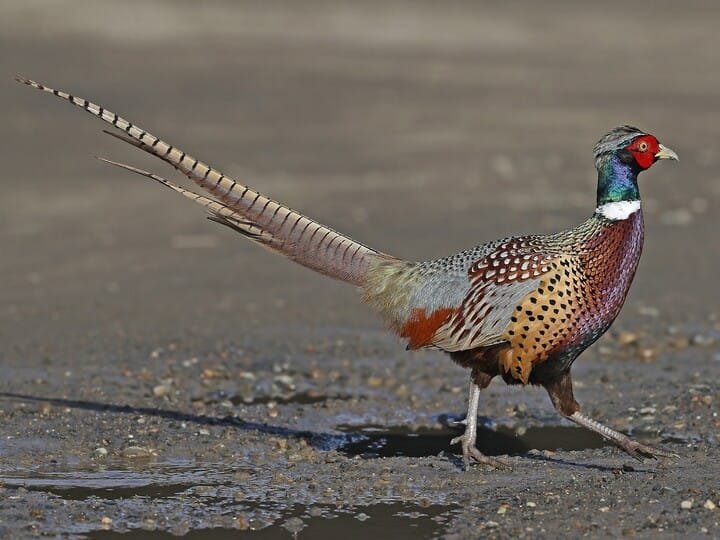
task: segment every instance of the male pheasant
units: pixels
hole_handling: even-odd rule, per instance
[[[592,216],[577,227],[554,234],[510,237],[481,245],[445,258],[423,262],[410,262],[376,251],[248,188],[97,104],[17,76],[18,81],[66,100],[116,127],[122,134],[107,132],[167,162],[213,196],[209,198],[184,189],[157,175],[126,165],[104,160],[155,180],[205,207],[210,219],[231,228],[255,242],[316,271],[359,287],[365,301],[380,312],[389,326],[414,349],[432,347],[446,351],[456,363],[471,369],[469,401],[464,434],[451,442],[461,444],[466,469],[471,460],[501,468],[507,465],[480,453],[475,446],[479,393],[498,374],[509,384],[543,385],[561,416],[596,432],[636,458],[673,455],[637,442],[583,414],[573,396],[570,370],[574,360],[607,330],[620,311],[640,260],[644,231],[637,175],[662,159],[678,160],[676,153],[659,143],[655,137],[632,126],[617,127],[601,138],[594,148],[595,166],[598,172],[597,207]]]

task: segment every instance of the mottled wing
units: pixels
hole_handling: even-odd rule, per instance
[[[539,237],[512,238],[501,244],[494,250],[474,263],[468,271],[470,287],[461,305],[436,332],[432,339],[433,346],[452,352],[496,345],[507,341],[506,331],[516,308],[528,294],[537,289],[545,274],[550,270],[552,261],[558,257],[559,253],[549,253],[544,249]]]

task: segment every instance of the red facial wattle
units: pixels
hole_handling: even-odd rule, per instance
[[[656,160],[655,156],[660,150],[660,145],[657,139],[651,135],[645,135],[635,138],[632,143],[625,148],[631,152],[638,166],[644,169],[648,169]]]

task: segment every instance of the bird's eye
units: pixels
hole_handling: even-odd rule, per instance
[[[638,149],[640,152],[644,152],[648,150],[648,143],[644,141],[643,141],[639,143],[638,148]]]

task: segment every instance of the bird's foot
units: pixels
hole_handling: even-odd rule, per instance
[[[665,458],[673,458],[680,457],[676,454],[640,443],[619,432],[612,429],[578,411],[577,411],[566,417],[581,426],[596,432],[636,459],[642,461],[647,458],[656,459],[660,457]]]
[[[474,437],[469,437],[467,431],[462,435],[456,437],[451,440],[451,445],[461,444],[464,468],[467,472],[470,468],[471,460],[477,463],[483,464],[499,470],[511,470],[511,466],[507,463],[501,460],[487,456],[480,452],[475,445]]]
[[[629,438],[626,436],[624,440],[617,441],[617,446],[639,461],[643,461],[645,459],[670,458],[676,458],[680,457],[679,455],[671,452],[640,443]]]

